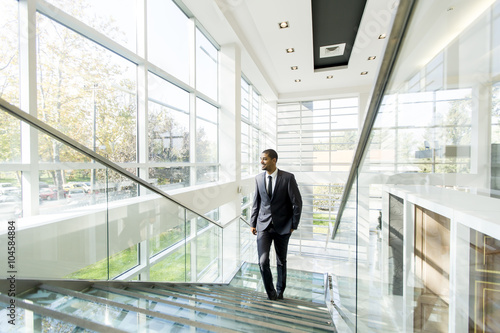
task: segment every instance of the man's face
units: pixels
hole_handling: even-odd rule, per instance
[[[265,170],[272,173],[276,168],[276,164],[277,160],[275,159],[271,159],[266,153],[262,153],[261,156],[261,162],[262,170]]]

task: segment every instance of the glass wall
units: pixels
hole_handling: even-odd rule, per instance
[[[165,190],[170,190],[218,180],[219,160],[218,46],[192,15],[181,10],[174,1],[69,1],[65,0],[33,1],[0,0],[0,97],[27,112],[88,148],[123,167],[131,173]],[[152,200],[149,191],[47,135],[36,131],[4,112],[0,112],[0,222],[17,219],[19,227],[28,228],[54,219],[68,226],[68,230],[57,234],[61,238],[79,222],[77,217],[94,220],[80,227],[100,228],[108,222],[101,212],[112,203],[117,207],[127,206],[126,213],[118,219],[117,234],[126,238],[127,220],[136,208],[144,214],[163,209],[163,204],[149,207],[138,202]],[[113,278],[134,270],[136,279],[141,273],[144,278],[162,278],[164,261],[174,258],[189,266],[188,271],[182,270],[180,281],[203,278],[210,274],[221,280],[219,263],[221,231],[199,227],[180,213],[167,222],[153,217],[144,219],[157,234],[152,238],[144,237],[120,241],[118,246],[103,247],[85,258],[74,258],[74,264],[61,264],[61,270],[54,269],[54,277],[85,278]],[[95,248],[95,241],[107,243],[108,233],[96,237],[95,230],[86,232],[88,244],[81,246],[86,249]],[[198,260],[190,254],[193,248],[209,257]],[[144,265],[157,267],[159,272],[144,270]],[[53,265],[47,264],[47,277]],[[96,275],[87,275],[94,271],[102,272]]]
[[[99,154],[121,165],[142,178],[166,190],[190,186],[218,179],[219,166],[218,153],[219,108],[218,99],[218,46],[198,25],[198,21],[180,9],[174,1],[77,1],[57,0],[25,2],[2,0],[0,4],[2,26],[0,36],[0,97],[34,115],[39,119]],[[2,113],[0,137],[0,160],[12,166],[0,169],[0,182],[18,192],[22,199],[24,217],[44,210],[43,203],[66,199],[69,189],[77,186],[90,195],[104,186],[98,182],[100,169],[91,161],[76,155],[47,136],[32,136],[14,117],[5,117]],[[23,183],[34,187],[38,193],[24,195]],[[35,172],[29,172],[35,156],[40,159]],[[70,170],[63,164],[68,161],[82,163]],[[149,29],[136,29],[139,25]],[[19,96],[24,96],[22,104]]]
[[[498,301],[500,278],[498,259],[498,244],[500,239],[499,162],[499,127],[498,90],[500,74],[500,1],[454,1],[426,2],[418,1],[414,9],[364,153],[335,242],[339,242],[348,235],[354,235],[350,243],[357,251],[339,263],[338,282],[341,304],[359,332],[495,332],[500,330]]]
[[[303,201],[303,205],[300,229],[291,237],[290,250],[302,254],[317,255],[320,250],[322,255],[338,256],[338,251],[345,251],[345,244],[338,244],[327,246],[328,238],[334,224],[345,182],[347,178],[358,139],[358,97],[344,98],[278,104],[277,113],[277,144],[279,155],[279,167],[292,172],[296,175]]]
[[[242,176],[248,176],[257,174],[260,169],[260,155],[262,151],[269,148],[276,149],[276,113],[275,109],[266,104],[254,86],[245,79],[241,77],[241,154],[241,168]]]
[[[277,112],[278,117],[277,126],[277,133],[278,147],[280,154],[280,165],[293,172],[304,172],[313,171],[317,172],[330,171],[349,171],[357,141],[358,117],[358,98],[344,98],[339,99],[312,101],[293,103],[279,104]]]

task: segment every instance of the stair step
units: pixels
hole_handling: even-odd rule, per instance
[[[159,332],[163,331],[184,332],[191,331],[192,328],[199,328],[210,331],[225,332],[234,332],[233,330],[229,330],[219,327],[160,313],[142,309],[138,307],[116,302],[84,293],[50,285],[42,284],[39,288],[31,293],[23,295],[25,299],[31,300],[37,304],[42,305],[66,314],[81,318],[91,318],[92,321],[104,323],[110,326],[130,332],[148,331]]]
[[[325,300],[325,290],[326,278],[325,274],[309,272],[291,269],[287,269],[287,288],[285,294],[290,298],[297,299],[324,304]],[[259,266],[256,264],[248,263],[244,263],[231,282],[230,285],[246,289],[252,289],[256,291],[263,292],[264,288],[261,277]],[[276,267],[270,267],[274,276],[276,276]]]
[[[176,292],[199,296],[212,297],[221,301],[232,302],[238,304],[244,303],[249,306],[259,307],[268,310],[271,304],[275,312],[276,311],[280,311],[284,313],[294,312],[296,305],[301,306],[301,312],[304,314],[309,314],[312,316],[318,316],[325,313],[326,309],[326,306],[319,306],[313,303],[303,302],[299,300],[291,300],[287,299],[278,301],[272,301],[268,300],[266,295],[262,293],[255,297],[242,296],[237,294],[229,295],[219,294],[213,291],[198,288],[194,289],[192,287],[185,285],[175,285],[171,286],[162,286],[163,289]]]
[[[0,294],[0,326],[3,332],[28,332],[32,331],[39,332],[51,332],[55,331],[62,332],[73,332],[87,330],[98,332],[121,333],[128,331],[121,330],[111,327],[82,318],[72,316],[68,316],[58,311],[34,304],[30,303],[25,300],[17,298],[13,298]],[[10,304],[11,299],[15,300],[16,310],[15,320],[8,317],[7,304]],[[7,321],[14,320],[15,326]]]
[[[95,296],[103,297],[145,308],[162,313],[167,313],[179,317],[218,326],[243,332],[248,332],[254,330],[259,326],[264,329],[282,332],[282,326],[260,322],[256,323],[252,317],[244,316],[239,315],[236,311],[225,311],[224,307],[207,306],[200,302],[193,300],[188,300],[183,302],[178,298],[175,300],[151,293],[147,294],[134,292],[127,290],[105,287],[93,286],[97,289],[93,289],[88,292]]]
[[[87,330],[101,332],[137,332],[141,331],[156,332],[191,332],[195,331],[214,332],[337,332],[327,305],[298,299],[287,298],[271,302],[264,293],[255,290],[220,284],[200,284],[133,282],[117,281],[52,281],[38,282],[34,281],[18,295],[16,302],[21,311],[31,311],[27,318],[31,326],[38,325],[45,328],[33,331],[51,331],[60,326],[63,331],[76,331]],[[0,294],[0,304],[9,300],[6,295]]]
[[[179,303],[181,301],[186,302],[190,300],[197,302],[197,306],[212,307],[216,307],[225,311],[241,311],[243,316],[257,317],[263,321],[275,322],[279,319],[285,323],[281,323],[289,327],[291,323],[296,323],[298,319],[303,322],[303,325],[316,327],[319,329],[331,331],[332,329],[331,322],[332,320],[326,309],[322,311],[315,310],[308,313],[309,309],[304,306],[296,306],[295,304],[287,305],[281,301],[270,301],[266,300],[266,304],[245,299],[229,298],[221,297],[214,295],[208,295],[198,292],[180,291],[175,288],[163,288],[165,289],[155,288],[151,289],[147,288],[133,288],[137,291],[150,295],[166,297],[171,300],[174,296]],[[300,329],[305,330],[306,326]]]

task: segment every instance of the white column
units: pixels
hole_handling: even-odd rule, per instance
[[[19,13],[20,67],[20,108],[31,115],[37,117],[36,68],[36,5],[34,0],[19,0]],[[23,212],[23,216],[30,216],[38,214],[39,208],[39,175],[38,152],[38,131],[25,123],[21,123],[21,141],[22,163],[29,166],[29,170],[22,172]]]
[[[414,321],[413,320],[414,298],[414,288],[415,284],[414,271],[414,258],[415,216],[414,212],[415,210],[415,205],[409,202],[405,196],[404,201],[404,224],[403,263],[404,270],[403,275],[403,285],[405,286],[403,290],[403,303],[402,307],[403,315],[403,329],[407,332],[413,332]]]
[[[474,180],[475,184],[473,186],[480,188],[490,188],[490,167],[491,145],[490,139],[491,131],[491,85],[478,85],[472,88],[472,106],[471,129],[471,139],[470,172],[475,175]]]
[[[195,94],[191,93],[190,96],[189,128],[190,136],[189,134],[190,142],[190,163],[196,163],[196,143],[197,139],[196,126],[196,98]],[[196,83],[196,28],[195,19],[190,19],[189,30],[190,28],[189,35],[190,40],[189,43],[190,47],[189,62],[189,81],[191,86],[197,88]],[[191,166],[189,169],[190,171],[190,181],[189,185],[192,186],[196,184],[196,167]]]
[[[137,133],[138,137],[137,144],[137,162],[142,165],[137,172],[139,172],[138,176],[148,182],[149,174],[147,165],[149,161],[148,159],[149,153],[148,149],[149,145],[148,138],[148,102],[148,78],[146,61],[137,65],[137,95],[137,127],[138,125]],[[147,4],[145,0],[137,0],[137,52],[145,61],[148,55],[147,48],[147,24],[146,20]]]
[[[149,160],[149,153],[148,149],[149,145],[148,138],[148,89],[147,91],[148,83],[147,66],[145,61],[137,65],[137,132],[138,139],[137,142],[137,155],[136,153],[137,162],[141,164],[138,170],[138,176],[147,181],[149,180],[148,164]],[[146,20],[147,8],[147,2],[144,0],[137,0],[137,17],[137,54],[146,60],[148,55],[147,48],[147,24]],[[147,269],[143,269],[140,274],[140,280],[148,281],[150,277],[149,246],[150,239],[153,237],[154,224],[151,224],[146,227],[147,233],[147,239],[142,241],[138,244],[139,250],[139,262],[141,266],[147,267]],[[144,196],[146,191],[140,191]]]
[[[470,229],[453,219],[450,228],[450,284],[449,288],[450,292],[449,313],[449,332],[464,333],[468,332],[469,306],[469,297],[470,257]]]
[[[219,121],[219,161],[221,166],[220,171],[220,180],[225,182],[232,181],[240,182],[241,178],[241,50],[236,44],[222,45],[220,52],[219,77],[219,99],[221,107]]]

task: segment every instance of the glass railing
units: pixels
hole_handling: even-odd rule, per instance
[[[338,262],[337,278],[341,304],[358,332],[500,332],[499,316],[500,274],[500,203],[499,199],[500,131],[500,56],[500,1],[469,2],[465,1],[424,2],[417,1],[387,84],[383,93],[358,164],[352,170],[352,181],[335,238],[352,235],[353,256]]]
[[[136,169],[125,169],[111,162],[14,107],[2,101],[1,119],[18,130],[8,127],[12,133],[2,141],[3,162],[0,168],[0,238],[2,244],[10,244],[13,251],[1,251],[2,262],[8,264],[8,270],[3,270],[1,275],[15,274],[17,279],[74,279],[97,280],[121,279],[155,281],[206,282],[227,282],[241,265],[240,236],[240,222],[239,217],[224,226],[180,204],[163,192],[136,176]],[[8,157],[8,147],[12,147],[12,156],[23,156],[15,160]]]

